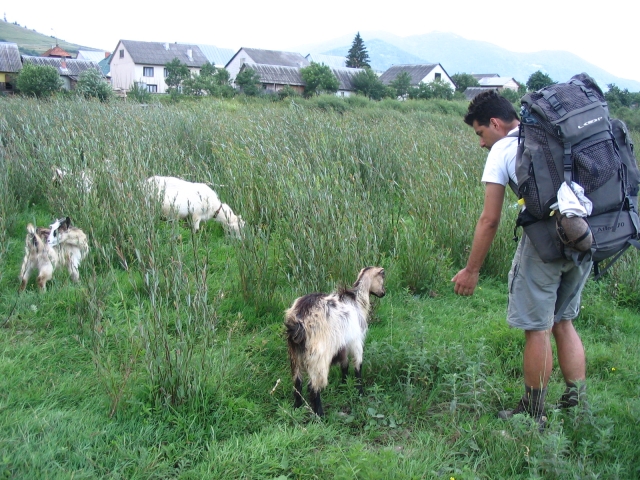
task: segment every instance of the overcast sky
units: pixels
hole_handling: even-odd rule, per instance
[[[428,0],[397,2],[327,0],[316,2],[282,0],[273,2],[256,0],[199,2],[188,0],[169,2],[144,2],[138,1],[97,3],[75,0],[58,3],[41,0],[5,2],[3,14],[8,21],[69,42],[112,51],[120,39],[147,41],[202,43],[236,50],[242,47],[291,50],[298,46],[324,42],[346,35],[352,39],[356,32],[383,31],[403,37],[436,31],[451,32],[468,39],[486,41],[513,51],[561,50],[571,52],[619,77],[640,81],[640,62],[638,58],[638,19],[640,15],[640,2],[613,0],[597,3],[554,0],[496,2]],[[425,58],[437,59],[437,52],[425,52]],[[601,5],[599,12],[593,5]]]

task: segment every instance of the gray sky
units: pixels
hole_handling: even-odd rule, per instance
[[[612,0],[598,4],[602,10],[598,13],[594,3],[559,0],[488,2],[461,0],[386,2],[335,0],[312,2],[283,0],[272,2],[250,0],[229,2],[195,2],[191,0],[146,2],[137,1],[97,3],[75,0],[58,3],[41,0],[5,2],[3,13],[7,20],[48,35],[52,35],[69,42],[112,51],[119,39],[200,43],[236,50],[241,47],[289,50],[297,46],[324,42],[346,35],[352,38],[357,31],[385,31],[402,37],[438,31],[454,33],[468,39],[486,41],[513,51],[563,50],[573,53],[619,77],[640,81],[640,63],[636,53],[640,2]],[[425,52],[425,57],[437,59],[437,52]]]

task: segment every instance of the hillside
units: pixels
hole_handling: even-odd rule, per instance
[[[57,43],[62,48],[69,53],[75,56],[79,49],[88,50],[100,50],[94,48],[83,46],[65,41],[52,36],[48,36],[18,25],[2,21],[0,21],[0,41],[17,43],[21,54],[39,56]]]
[[[566,81],[573,75],[584,71],[593,76],[602,87],[612,83],[635,92],[640,90],[640,81],[617,77],[573,54],[563,51],[543,51],[531,53],[513,52],[489,43],[470,40],[451,33],[433,32],[427,34],[401,37],[383,32],[361,32],[370,57],[372,69],[383,71],[393,64],[414,63],[440,63],[450,75],[457,73],[497,73],[501,76],[512,77],[518,81],[525,82],[531,74],[538,70],[545,72],[557,81]],[[335,55],[346,55],[352,40],[343,37],[321,44],[309,45],[302,48]]]

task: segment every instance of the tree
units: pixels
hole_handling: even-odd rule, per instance
[[[370,59],[363,41],[358,31],[354,39],[351,47],[348,52],[346,66],[352,68],[371,68],[369,63]]]
[[[527,81],[526,84],[528,91],[536,91],[547,86],[557,83],[551,79],[549,75],[542,72],[538,70],[531,75]]]
[[[56,68],[52,66],[46,66],[34,65],[30,63],[25,63],[19,73],[16,83],[16,87],[22,94],[30,96],[43,97],[47,97],[57,92],[61,89],[63,83]]]
[[[180,87],[183,82],[191,77],[191,74],[188,66],[182,63],[178,58],[175,58],[165,65],[166,73],[165,82],[170,93],[174,91],[178,92]]]
[[[451,100],[454,94],[454,90],[448,82],[444,82],[440,78],[427,83],[422,82],[416,87],[411,88],[408,93],[410,99],[442,99]]]
[[[94,69],[88,69],[81,74],[76,85],[76,91],[86,98],[96,98],[103,102],[105,102],[111,99],[113,95],[112,88],[99,71]]]
[[[453,75],[452,74],[451,79],[456,86],[455,91],[463,93],[468,87],[476,87],[480,86],[478,80],[470,74],[464,73],[457,73]]]
[[[396,97],[405,97],[407,94],[411,86],[411,75],[407,72],[400,72],[393,81],[390,82],[390,86],[395,92]]]
[[[505,88],[500,91],[500,95],[504,97],[512,103],[515,104],[519,104],[520,100],[522,96],[517,91],[507,88]]]
[[[393,94],[390,88],[386,87],[380,80],[376,73],[369,68],[367,68],[353,76],[352,82],[355,91],[364,95],[373,100],[379,100],[387,96],[392,96]]]
[[[260,85],[261,87],[261,82],[259,74],[254,70],[250,68],[244,68],[236,77],[235,82],[236,84],[244,94],[251,96],[256,96],[261,92]]]
[[[607,84],[608,90],[604,95],[606,100],[608,104],[611,109],[616,109],[622,107],[630,107],[633,103],[637,102],[636,94],[631,93],[628,89],[621,90],[619,87],[612,83],[613,84]]]
[[[305,96],[318,95],[322,93],[335,93],[339,87],[339,82],[329,66],[312,62],[309,66],[301,69],[301,76],[305,83]]]

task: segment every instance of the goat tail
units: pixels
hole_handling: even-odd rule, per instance
[[[33,224],[29,223],[26,228],[28,233],[27,238],[27,243],[30,243],[35,249],[36,252],[41,252],[45,249],[46,245],[40,234],[40,229],[36,229]]]
[[[305,349],[306,341],[306,331],[303,324],[295,318],[295,315],[287,315],[285,323],[289,357],[291,365],[291,371],[294,378],[300,375],[300,358]]]

